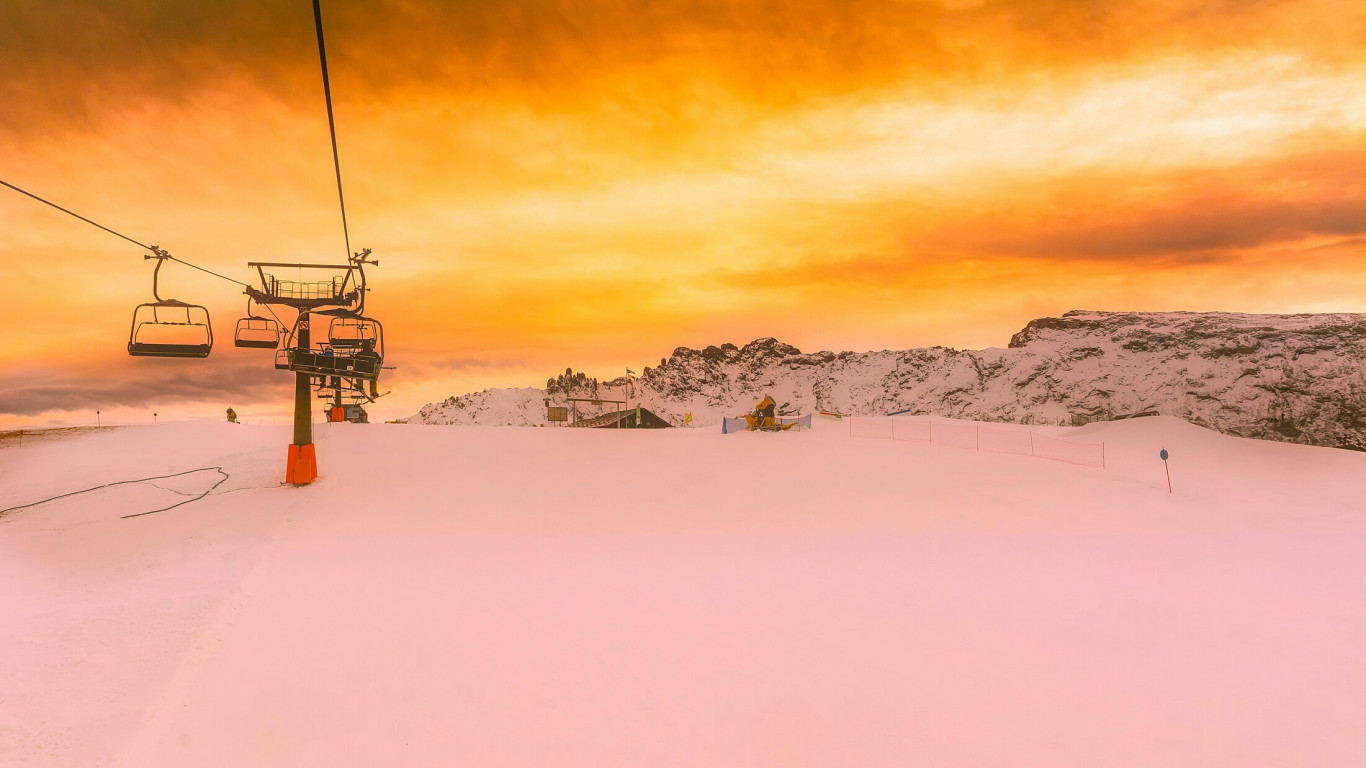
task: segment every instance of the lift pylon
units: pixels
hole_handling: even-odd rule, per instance
[[[311,392],[311,376],[296,371],[294,427],[293,442],[289,447],[285,482],[300,485],[311,483],[317,476],[316,453],[312,435]],[[300,311],[295,334],[296,343],[306,349],[310,344],[309,312],[305,309]]]
[[[338,381],[333,395],[336,406],[342,406],[342,381],[370,402],[379,396],[377,381],[383,360],[383,337],[380,323],[364,316],[365,284],[364,265],[379,263],[368,259],[370,249],[352,253],[347,226],[332,101],[326,60],[320,1],[312,1],[347,260],[343,265],[252,263],[263,281],[260,290],[242,283],[248,296],[248,315],[237,324],[233,346],[249,348],[276,348],[282,323],[251,314],[250,303],[288,305],[299,312],[292,348],[285,350],[284,366],[296,374],[294,442],[289,446],[286,482],[305,485],[318,477],[315,447],[312,440],[311,393],[314,379]],[[137,357],[204,358],[210,354],[213,342],[211,322],[205,306],[159,297],[159,271],[167,259],[234,283],[238,281],[172,256],[158,246],[145,244],[0,179],[0,184],[151,252],[157,263],[153,276],[153,301],[135,307],[127,347],[128,354]],[[328,336],[328,342],[313,348],[308,319],[316,311],[341,319],[334,334],[331,328],[319,329],[319,336]],[[264,270],[279,267],[298,269],[302,278],[296,281],[278,280]],[[303,269],[329,269],[341,271],[327,280],[303,281]],[[338,365],[319,358],[336,357],[339,349],[348,360]]]
[[[263,305],[283,305],[296,309],[298,316],[291,333],[276,354],[276,368],[295,372],[294,438],[288,450],[285,482],[297,485],[309,484],[318,476],[316,450],[313,441],[312,416],[314,379],[318,379],[320,389],[335,388],[339,406],[343,382],[349,382],[359,391],[364,382],[375,392],[382,365],[383,343],[382,325],[363,314],[366,286],[365,267],[377,265],[368,248],[351,256],[345,265],[251,262],[261,279],[261,288],[247,287],[249,299]],[[284,270],[324,272],[322,279],[281,280],[274,272]],[[319,343],[314,344],[313,324],[318,323]],[[334,340],[333,323],[337,324]]]

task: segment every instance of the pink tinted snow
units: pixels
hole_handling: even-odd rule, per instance
[[[318,429],[321,481],[307,488],[280,488],[286,429],[199,423],[124,430],[0,450],[0,508],[103,482],[221,464],[232,478],[206,500],[147,518],[119,519],[205,489],[212,473],[100,492],[0,516],[0,764],[21,766],[748,765],[1329,766],[1366,764],[1366,505],[1361,496],[1366,454],[1224,437],[1172,419],[1154,418],[1051,431],[1054,438],[1107,444],[1107,470],[916,442],[852,439],[839,421],[784,434],[339,425]],[[1156,451],[1171,451],[1172,495]]]

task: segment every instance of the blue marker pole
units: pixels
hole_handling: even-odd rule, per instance
[[[1160,450],[1160,458],[1163,460],[1168,484],[1169,493],[1172,493],[1169,468],[1167,461],[1169,457],[1168,451],[1164,448]]]

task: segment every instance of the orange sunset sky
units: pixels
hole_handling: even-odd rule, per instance
[[[568,365],[605,379],[655,363],[673,349],[775,336],[804,350],[1001,346],[1030,319],[1076,309],[1366,313],[1366,5],[1357,0],[1288,2],[700,1],[322,1],[351,243],[378,257],[368,309],[384,323],[392,365],[371,419],[405,417],[426,402],[490,386],[537,386]],[[189,3],[178,0],[0,0],[0,178],[184,259],[245,281],[247,260],[337,260],[345,254],[311,9],[307,0]],[[218,344],[208,360],[133,360],[124,351],[134,305],[150,298],[151,266],[137,247],[0,187],[0,426],[90,423],[97,408],[111,421],[147,422],[151,415],[216,418],[231,404],[249,421],[287,416],[293,377],[272,367],[270,353],[232,348],[231,327],[246,306],[239,287],[168,263],[162,293],[209,306]]]

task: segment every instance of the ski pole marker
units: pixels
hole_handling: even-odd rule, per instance
[[[1164,469],[1166,472],[1169,494],[1172,493],[1169,465],[1167,463],[1169,456],[1168,452],[1164,447],[1160,451],[1159,455],[1164,464]]]

